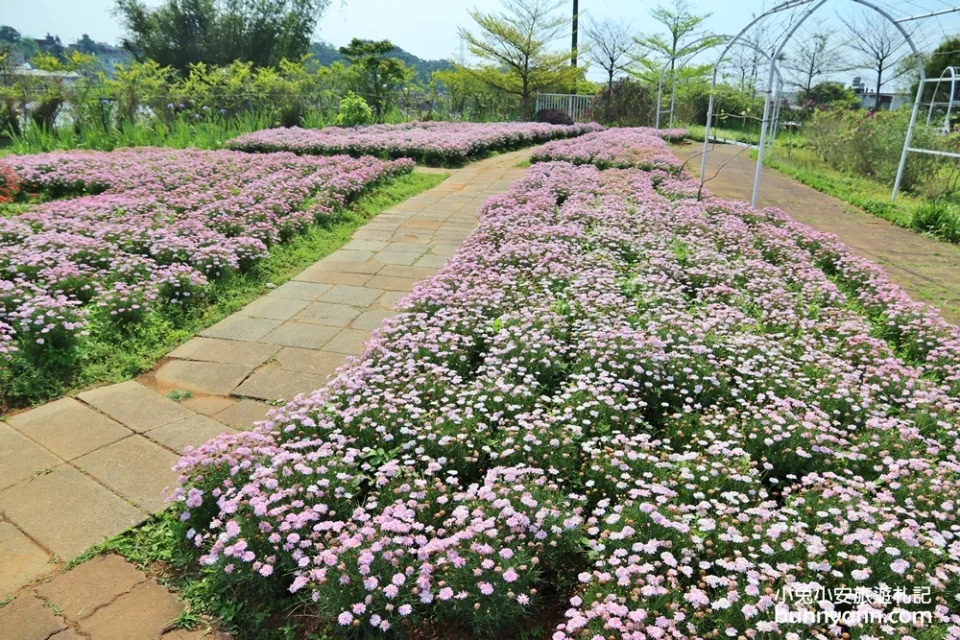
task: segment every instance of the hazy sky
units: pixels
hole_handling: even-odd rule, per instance
[[[413,54],[430,59],[456,57],[461,49],[456,27],[472,25],[467,9],[496,10],[500,0],[334,0],[319,24],[315,37],[339,46],[356,37],[390,40]],[[86,32],[97,41],[118,43],[124,32],[112,12],[114,0],[0,0],[0,24],[9,24],[26,35],[41,37],[47,32],[59,35],[65,44],[73,42]],[[580,13],[585,20],[612,18],[628,22],[638,31],[656,30],[649,17],[650,8],[672,0],[580,0]],[[750,20],[752,14],[781,0],[688,0],[697,12],[714,12],[707,25],[714,33],[735,33]],[[930,40],[935,43],[946,33],[960,33],[960,16],[942,19],[932,25],[936,32]],[[938,8],[944,6],[942,0],[911,0],[899,3],[889,0],[881,0],[889,5],[922,6],[939,1]],[[835,21],[835,10],[825,6],[823,18]],[[846,12],[853,3],[832,3]],[[589,75],[595,79],[602,78],[602,72],[595,69]],[[162,0],[147,0],[147,4],[158,5]]]

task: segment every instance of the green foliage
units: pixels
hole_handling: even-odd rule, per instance
[[[865,177],[892,185],[897,172],[911,111],[905,110],[870,113],[863,110],[853,111],[838,110],[817,112],[805,129],[812,149],[823,161],[836,170]],[[916,190],[925,182],[929,185],[938,172],[942,160],[934,156],[911,154],[904,172],[901,188],[907,191]],[[944,138],[931,128],[920,125],[916,130],[912,145],[923,148],[948,148],[956,145],[956,140]]]
[[[921,204],[914,209],[911,227],[917,230],[928,232],[954,243],[960,243],[960,208],[943,201],[936,200]]]
[[[656,120],[656,88],[644,83],[629,80],[617,84],[602,91],[592,104],[588,115],[589,119],[599,122],[605,125],[626,127],[637,126],[648,126]]]
[[[337,126],[349,127],[370,124],[374,118],[372,110],[363,97],[357,95],[352,92],[348,92],[348,94],[341,99],[338,114],[336,120]]]
[[[355,38],[348,45],[339,49],[340,53],[349,61],[356,91],[365,98],[372,108],[377,122],[382,122],[385,114],[389,108],[393,95],[405,84],[413,79],[414,71],[399,60],[387,55],[397,48],[388,40],[372,41]]]
[[[859,106],[860,100],[852,89],[845,87],[842,83],[829,81],[817,84],[808,91],[801,91],[799,97],[800,102],[808,109],[824,108],[837,109],[854,109]]]
[[[234,61],[250,62],[257,66],[277,65],[281,59],[299,59],[308,52],[311,36],[319,19],[328,5],[330,0],[166,0],[155,9],[140,0],[116,0],[116,8],[129,34],[125,46],[141,60],[151,59],[184,73],[194,64],[201,63],[226,65]]]
[[[581,67],[571,67],[569,62],[570,52],[565,50],[553,51],[548,46],[565,32],[569,24],[567,16],[555,13],[563,3],[552,0],[503,0],[504,10],[498,13],[485,13],[475,9],[469,12],[479,28],[478,34],[461,28],[460,34],[473,54],[481,61],[477,67],[466,67],[467,71],[483,83],[497,90],[520,97],[522,118],[527,119],[532,115],[531,97],[537,92],[566,91],[574,89],[586,70]]]

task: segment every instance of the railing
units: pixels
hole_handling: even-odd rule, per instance
[[[587,120],[587,113],[594,99],[594,96],[584,95],[562,94],[546,94],[538,93],[536,96],[536,112],[546,109],[557,110],[564,112],[576,122],[583,122]]]

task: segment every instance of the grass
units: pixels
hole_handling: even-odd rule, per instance
[[[124,381],[148,370],[170,351],[206,328],[235,312],[267,291],[270,285],[279,285],[348,242],[355,231],[377,214],[443,181],[450,174],[412,172],[375,187],[342,210],[328,223],[314,226],[288,243],[272,247],[269,256],[251,271],[214,284],[208,294],[207,304],[190,314],[173,317],[157,314],[149,314],[144,322],[135,324],[124,330],[94,331],[89,339],[82,343],[78,367],[69,383],[39,386],[33,379],[1,381],[0,414],[15,405],[41,401],[85,388]]]

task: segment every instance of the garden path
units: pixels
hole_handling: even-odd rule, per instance
[[[137,380],[91,390],[13,415],[0,423],[0,604],[0,640],[154,640],[197,640],[208,632],[176,630],[173,624],[185,606],[152,578],[118,556],[105,555],[63,573],[66,564],[86,549],[141,522],[164,507],[163,490],[177,483],[171,468],[186,445],[198,445],[223,431],[247,428],[264,417],[272,402],[320,387],[349,356],[361,353],[370,335],[418,281],[433,275],[475,227],[478,206],[524,174],[517,164],[528,157],[529,150],[498,155],[453,172],[444,182],[387,210],[358,230],[347,245],[173,351],[157,369]],[[177,404],[166,396],[172,390],[190,391],[193,396]]]
[[[949,322],[960,323],[960,247],[902,228],[842,201],[808,187],[768,167],[763,173],[760,204],[780,208],[797,220],[818,230],[835,234],[861,256],[871,259],[887,271],[892,279],[916,299],[933,304]],[[756,163],[742,146],[716,145],[709,154],[707,173],[709,180],[706,186],[716,195],[723,198],[750,201]],[[674,149],[694,172],[699,173],[702,144],[697,143]]]

